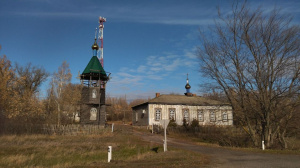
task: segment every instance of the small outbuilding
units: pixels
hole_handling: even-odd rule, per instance
[[[156,93],[156,97],[144,103],[132,107],[133,113],[132,117],[133,125],[143,126],[154,125],[160,125],[160,120],[165,119],[174,120],[177,125],[183,125],[184,119],[186,123],[191,123],[194,119],[199,121],[199,125],[222,125],[226,126],[233,125],[233,119],[232,108],[229,104],[220,102],[221,101],[212,100],[190,93],[190,86],[187,78],[187,83],[185,87],[187,91],[184,95],[160,95],[160,93]]]

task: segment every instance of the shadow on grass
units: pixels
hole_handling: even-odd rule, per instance
[[[158,153],[158,151],[159,147],[155,147],[151,149],[153,151],[157,153]]]

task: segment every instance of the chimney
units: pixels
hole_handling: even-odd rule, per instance
[[[160,93],[156,93],[156,98],[160,96]]]

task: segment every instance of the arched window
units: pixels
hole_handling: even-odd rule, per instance
[[[91,107],[90,114],[90,120],[94,120],[93,121],[97,120],[97,109],[93,107],[92,109]]]
[[[204,120],[204,115],[203,110],[198,110],[198,121],[203,122]]]
[[[170,120],[174,120],[175,121],[176,120],[175,115],[175,108],[169,108],[169,118]]]
[[[97,93],[96,89],[93,89],[92,92],[92,98],[96,98],[97,97]]]
[[[222,112],[222,120],[223,122],[227,122],[228,121],[228,117],[227,112],[223,111],[225,112]]]
[[[189,122],[189,109],[183,109],[183,119],[187,122]]]
[[[156,108],[155,111],[155,120],[157,121],[161,120],[161,108]]]
[[[210,120],[211,122],[215,122],[216,120],[215,111],[210,111]]]

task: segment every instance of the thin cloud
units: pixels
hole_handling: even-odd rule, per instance
[[[158,73],[159,72],[163,70],[163,68],[161,67],[153,67],[149,68],[150,70],[150,71]]]
[[[140,84],[141,79],[142,81],[142,76],[137,75],[133,75],[129,73],[121,72],[117,72],[115,76],[112,76],[112,79],[109,81],[113,84],[123,85],[124,84],[129,84],[136,85]]]
[[[38,3],[36,2],[24,1],[16,7],[13,11],[11,10],[3,11],[4,14],[32,17],[45,17],[89,19],[99,15],[100,10],[102,15],[119,22],[126,22],[149,23],[176,25],[205,25],[213,23],[213,15],[216,15],[216,10],[211,7],[209,8],[201,6],[201,3],[194,1],[194,5],[190,3],[184,3],[179,1],[175,3],[164,2],[162,3],[151,3],[147,2],[139,3],[125,3],[121,1],[117,3],[107,2],[99,2],[91,3],[87,1],[74,1],[70,4],[66,2],[55,1],[55,3],[43,2]],[[36,8],[30,8],[32,4],[35,4]]]
[[[91,19],[99,15],[100,10],[102,15],[119,22],[131,22],[157,24],[178,25],[209,25],[214,24],[214,21],[217,17],[217,11],[216,6],[220,5],[223,12],[229,12],[231,8],[231,3],[227,2],[216,2],[218,1],[207,2],[191,1],[187,3],[184,1],[174,1],[176,2],[163,1],[159,3],[155,3],[146,1],[142,3],[129,3],[122,1],[111,2],[109,1],[104,2],[74,1],[71,3],[64,1],[45,1],[29,0],[25,1],[22,1],[17,4],[11,3],[15,6],[15,10],[2,11],[1,13],[7,15],[7,14],[34,17],[47,17],[66,18],[64,17],[72,18]],[[249,2],[254,8],[260,5],[264,11],[269,11],[276,6],[282,7],[283,12],[291,13],[296,16],[300,11],[298,7],[300,3],[296,1],[285,1],[276,3],[269,1],[267,2]],[[32,8],[31,4],[35,4],[36,8]]]
[[[119,85],[123,87],[127,85],[147,85],[149,82],[149,80],[153,80],[158,81],[170,78],[171,76],[175,75],[180,68],[194,68],[197,64],[196,57],[192,54],[196,51],[196,47],[189,50],[185,49],[183,52],[182,56],[174,54],[171,52],[164,52],[163,55],[157,56],[152,55],[147,57],[145,64],[135,66],[137,69],[131,69],[127,67],[122,67],[118,73],[116,73],[116,77],[111,81],[114,85]]]
[[[141,20],[141,22],[148,23],[166,24],[169,25],[199,25],[197,26],[204,25],[210,25],[214,24],[214,22],[213,18],[203,19],[199,18],[191,19],[185,19],[187,18],[180,19],[176,18],[164,19],[157,20],[153,19],[145,20]]]
[[[182,61],[178,58],[172,62],[171,63],[171,64],[165,66],[164,69],[167,71],[173,71],[178,67],[180,66],[181,62]]]
[[[148,75],[147,77],[148,79],[157,80],[161,80],[164,78],[158,74],[156,75]]]
[[[137,68],[137,72],[140,73],[145,73],[147,68],[145,65],[141,65]]]
[[[190,59],[196,59],[197,57],[196,53],[197,51],[197,47],[196,46],[194,47],[193,48],[189,50],[185,49],[184,52],[184,56]]]

